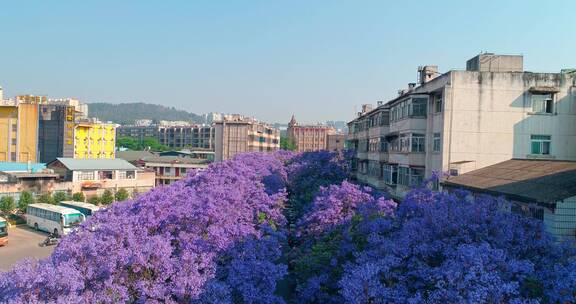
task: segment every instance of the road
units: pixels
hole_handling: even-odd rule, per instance
[[[38,259],[48,257],[52,252],[55,246],[41,247],[37,245],[47,237],[47,234],[42,232],[37,232],[30,228],[24,225],[9,228],[8,232],[9,240],[8,244],[0,248],[0,271],[8,271],[19,261],[25,258],[34,258]]]

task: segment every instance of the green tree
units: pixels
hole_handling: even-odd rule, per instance
[[[23,191],[20,196],[20,197],[18,201],[18,208],[21,213],[25,213],[28,205],[33,203],[34,201],[34,199],[31,193],[27,191]]]
[[[111,191],[109,190],[105,190],[100,199],[100,200],[103,205],[107,205],[111,204],[114,200],[114,197]]]
[[[280,148],[284,150],[294,151],[297,149],[296,145],[293,141],[292,139],[285,137],[281,137],[280,142]]]
[[[72,197],[73,201],[79,202],[83,202],[85,201],[85,197],[83,193],[81,192],[76,192],[78,193],[74,193]]]
[[[41,195],[37,198],[37,202],[39,203],[52,204],[56,204],[56,202],[53,197],[49,194],[46,193]]]
[[[11,214],[15,211],[16,207],[15,201],[13,197],[7,196],[5,196],[0,199],[0,211],[6,216],[10,215]]]
[[[101,203],[101,202],[100,198],[96,195],[94,196],[92,196],[88,198],[87,202],[94,205],[100,205]]]
[[[127,190],[123,188],[120,188],[115,194],[115,200],[118,201],[123,201],[128,199],[129,198],[129,194]]]
[[[64,192],[57,192],[53,194],[53,197],[55,204],[59,204],[60,202],[65,201],[69,199],[68,195]]]
[[[152,151],[165,151],[170,149],[166,146],[160,144],[156,138],[155,138],[148,137],[143,139],[141,146],[141,150],[149,149]]]
[[[116,146],[126,148],[132,150],[139,150],[141,149],[141,145],[140,144],[135,138],[129,137],[120,137],[116,139]]]

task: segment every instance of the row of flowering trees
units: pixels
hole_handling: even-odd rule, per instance
[[[282,151],[274,154],[247,154],[211,166],[207,171],[191,173],[186,179],[171,186],[157,189],[132,201],[120,202],[92,217],[76,232],[64,238],[50,258],[40,261],[27,261],[0,275],[0,302],[117,303],[121,302],[180,303],[569,303],[575,301],[576,281],[576,264],[572,247],[556,243],[542,231],[541,224],[533,220],[501,211],[502,200],[486,197],[475,198],[465,193],[434,193],[423,188],[413,190],[400,205],[378,192],[349,182],[347,162],[342,154],[323,152],[293,154]]]

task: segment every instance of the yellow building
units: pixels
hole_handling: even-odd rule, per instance
[[[111,159],[115,158],[115,134],[116,125],[105,123],[77,123],[74,129],[74,158],[87,159]]]
[[[18,105],[0,105],[0,161],[7,162],[37,162],[38,124],[38,105],[34,104],[22,104]]]

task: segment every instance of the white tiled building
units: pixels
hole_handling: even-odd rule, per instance
[[[419,84],[409,84],[408,90],[402,90],[397,98],[380,104],[374,110],[368,105],[364,106],[358,117],[349,123],[348,146],[357,150],[354,164],[357,169],[357,178],[380,189],[386,189],[399,198],[403,197],[408,189],[436,171],[457,175],[514,158],[533,159],[576,160],[576,73],[568,70],[557,73],[535,73],[523,71],[523,56],[481,54],[469,60],[465,71],[452,70],[440,75],[436,66],[426,66],[419,68]]]

